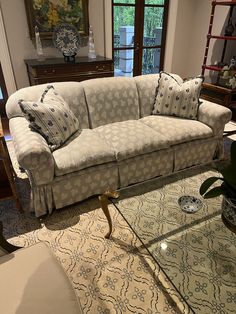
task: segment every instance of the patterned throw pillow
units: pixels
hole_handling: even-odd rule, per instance
[[[58,148],[72,135],[79,129],[79,123],[73,112],[69,109],[68,105],[60,95],[55,91],[53,86],[48,86],[41,97],[40,101],[32,102],[20,100],[19,104],[23,113],[26,118],[30,123],[30,127],[35,131],[39,132],[46,140],[52,151]]]
[[[155,100],[153,114],[168,115],[196,120],[198,111],[199,103],[199,97],[203,80],[203,77],[198,77],[184,81],[180,77],[174,76],[164,72],[160,72],[159,83],[157,89],[156,98]]]

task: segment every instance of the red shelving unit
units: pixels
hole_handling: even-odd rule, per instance
[[[221,36],[211,35],[207,35],[211,38],[219,39],[228,40],[236,40],[236,36]]]
[[[234,8],[236,5],[236,0],[233,1],[212,1],[212,6],[209,26],[205,51],[203,63],[202,68],[202,75],[204,75],[206,70],[218,72],[217,76],[216,74],[217,79],[215,84],[208,83],[204,83],[201,95],[202,98],[212,101],[231,108],[235,108],[236,100],[236,89],[232,90],[226,86],[222,86],[220,82],[220,71],[222,70],[222,66],[216,65],[207,64],[210,43],[212,39],[217,40],[223,40],[224,42],[221,58],[220,62],[223,64],[224,62],[229,63],[229,60],[224,60],[228,41],[236,41],[236,36],[228,36],[222,35],[212,34],[212,30],[214,21],[215,10],[220,8],[220,6],[230,6],[229,15],[231,19]],[[236,110],[233,115],[236,120]]]
[[[226,5],[231,6],[232,6],[236,5],[236,1],[213,1],[212,5],[219,5],[228,6]]]

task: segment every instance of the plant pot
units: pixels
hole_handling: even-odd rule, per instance
[[[224,197],[222,203],[222,210],[223,210],[222,214],[222,218],[226,224],[228,224],[235,233],[236,229],[236,204],[235,200],[232,200],[228,198]]]

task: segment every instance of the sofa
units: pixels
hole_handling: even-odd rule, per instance
[[[30,247],[24,248],[19,248],[12,245],[5,240],[2,235],[2,224],[0,221],[0,275],[1,279],[0,292],[0,306],[2,314],[36,314],[38,313],[51,314],[55,313],[60,314],[70,313],[71,314],[82,314],[83,312],[80,303],[70,282],[62,267],[50,250],[44,243],[38,243]]]
[[[17,159],[20,165],[28,174],[31,186],[32,207],[37,217],[50,213],[54,208],[58,209],[85,199],[93,195],[99,195],[108,189],[115,190],[159,176],[164,176],[192,166],[209,162],[223,157],[223,132],[225,124],[231,119],[231,111],[224,107],[205,100],[201,100],[197,120],[193,120],[169,116],[152,114],[159,74],[152,74],[131,78],[121,77],[96,79],[80,82],[61,82],[53,83],[54,88],[60,93],[78,119],[82,131],[75,134],[60,148],[52,152],[44,138],[38,133],[31,130],[18,104],[19,99],[36,101],[45,89],[46,84],[22,88],[9,97],[6,107],[12,137]]]

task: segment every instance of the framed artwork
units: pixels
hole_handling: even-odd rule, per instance
[[[30,36],[31,39],[35,37],[35,26],[37,26],[39,30],[41,39],[51,39],[52,37],[53,30],[55,26],[63,23],[67,23],[71,24],[76,27],[76,28],[82,36],[87,36],[89,27],[88,14],[88,4],[89,0],[25,0],[25,6],[26,10]]]

